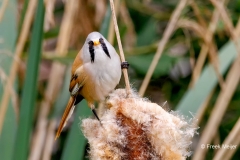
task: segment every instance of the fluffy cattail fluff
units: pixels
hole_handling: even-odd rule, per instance
[[[84,119],[82,122],[82,126],[84,134],[88,140],[90,145],[90,158],[94,160],[120,160],[124,159],[129,160],[174,160],[185,159],[191,155],[189,148],[193,136],[196,132],[196,128],[191,123],[186,121],[182,118],[173,113],[170,113],[166,111],[160,106],[145,99],[138,97],[134,92],[130,97],[126,98],[126,91],[123,89],[119,89],[111,93],[106,103],[106,105],[109,109],[105,112],[101,118],[101,125],[97,120],[89,119]]]

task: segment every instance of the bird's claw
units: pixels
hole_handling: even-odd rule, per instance
[[[126,61],[121,63],[121,68],[124,69],[128,69],[129,67],[129,63]]]

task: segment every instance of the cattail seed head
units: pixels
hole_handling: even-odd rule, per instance
[[[162,107],[145,99],[141,98],[134,93],[130,97],[126,98],[126,93],[124,89],[119,89],[111,93],[106,103],[106,107],[109,108],[101,118],[102,126],[97,120],[89,119],[82,120],[82,126],[84,134],[88,140],[90,145],[90,158],[96,160],[107,160],[112,159],[116,160],[127,159],[146,160],[144,159],[157,160],[161,159],[165,160],[180,159],[185,159],[191,155],[189,149],[192,138],[196,132],[197,128],[192,124],[174,113],[165,111]]]

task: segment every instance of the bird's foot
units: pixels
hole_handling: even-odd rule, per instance
[[[95,109],[93,107],[92,111],[95,116],[98,120],[100,122],[101,122],[97,114]]]
[[[121,68],[124,69],[128,69],[129,67],[129,63],[126,61],[121,63]]]

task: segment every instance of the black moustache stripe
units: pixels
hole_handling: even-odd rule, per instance
[[[106,45],[102,37],[101,39],[100,37],[99,41],[102,47],[102,48],[107,56],[111,59],[111,58]]]
[[[91,63],[93,63],[95,58],[94,48],[94,44],[93,41],[90,41],[88,42],[89,46],[89,50],[91,58]]]

